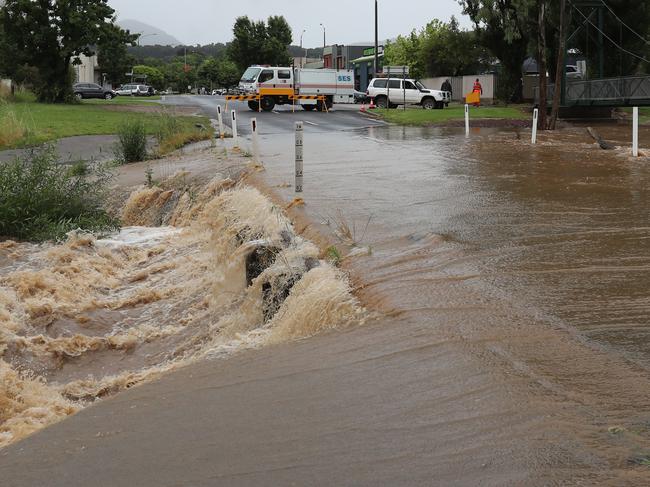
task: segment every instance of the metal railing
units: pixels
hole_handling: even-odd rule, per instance
[[[567,80],[564,105],[628,105],[642,101],[650,104],[650,75],[613,78],[608,78],[589,80]],[[547,92],[547,100],[551,101],[555,91],[555,85],[549,84]],[[539,103],[539,88],[535,88],[535,100]]]

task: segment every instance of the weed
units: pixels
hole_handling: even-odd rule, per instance
[[[0,100],[0,147],[13,145],[21,141],[30,135],[30,131],[26,124],[16,113],[9,104],[5,103]]]
[[[100,232],[119,228],[119,223],[107,214],[103,207],[106,196],[106,187],[113,175],[105,166],[97,164],[88,165],[86,175],[73,174],[72,171],[59,163],[53,146],[47,146],[39,150],[32,151],[28,155],[0,165],[0,235],[26,240],[39,241],[63,238],[67,232],[77,229]]]
[[[73,177],[86,176],[88,173],[88,166],[85,160],[80,160],[73,163],[68,169],[68,176]]]
[[[333,265],[338,266],[339,266],[342,259],[342,256],[339,250],[336,246],[331,246],[326,249],[325,256]]]
[[[118,127],[118,142],[115,149],[116,158],[124,164],[141,161],[146,159],[147,153],[146,147],[147,143],[147,137],[145,125],[143,119],[127,119]]]
[[[147,164],[147,166],[145,170],[146,182],[146,186],[150,188],[154,187],[153,174],[153,170],[150,164]]]

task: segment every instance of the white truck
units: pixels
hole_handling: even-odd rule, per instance
[[[400,105],[419,105],[426,109],[442,109],[450,103],[451,99],[451,93],[447,91],[433,90],[426,88],[420,81],[412,79],[390,78],[374,78],[370,83],[366,94],[369,98],[373,99],[376,105],[380,108],[394,107]]]
[[[334,103],[354,103],[354,72],[347,70],[319,69],[311,69],[284,67],[251,66],[243,74],[238,87],[241,95],[229,97],[227,99],[247,101],[250,109],[256,111],[260,110],[271,111],[277,105],[291,104],[301,106],[306,110],[317,109],[321,111],[331,108]]]

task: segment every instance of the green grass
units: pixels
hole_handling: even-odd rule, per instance
[[[639,124],[645,124],[650,122],[650,107],[639,107]],[[632,120],[632,116],[633,108],[631,107],[626,107],[617,109],[629,114],[629,120]]]
[[[127,119],[138,119],[144,122],[148,134],[153,135],[157,132],[159,116],[157,113],[142,113],[105,109],[111,102],[99,99],[97,104],[85,102],[80,104],[44,104],[31,102],[13,103],[4,104],[6,114],[10,112],[26,129],[26,136],[6,143],[0,142],[0,150],[31,146],[65,137],[84,135],[103,135],[116,134],[120,125]],[[196,123],[200,123],[206,127],[211,127],[208,119],[204,117],[180,116],[175,118],[179,124],[189,130],[193,130]],[[0,110],[0,125],[2,125],[2,114]]]
[[[464,105],[452,104],[443,109],[427,110],[417,107],[404,110],[400,108],[388,110],[384,109],[378,109],[373,112],[383,119],[389,122],[405,125],[430,125],[458,120],[464,120]],[[527,113],[523,111],[521,106],[497,107],[499,106],[482,106],[479,108],[470,107],[470,118],[473,119],[523,119],[528,120],[531,116]]]

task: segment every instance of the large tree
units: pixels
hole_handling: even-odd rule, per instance
[[[105,27],[104,34],[97,45],[98,57],[98,63],[102,72],[106,74],[107,80],[115,84],[120,83],[124,78],[127,73],[135,63],[134,57],[128,53],[127,45],[134,45],[139,35],[137,34],[131,34],[114,24],[110,24]]]
[[[262,21],[255,22],[244,16],[236,19],[233,29],[233,39],[228,48],[229,57],[234,61],[242,72],[249,66],[255,64],[287,65],[291,62],[288,50],[292,37],[292,30],[284,18],[280,16],[271,16],[266,23]]]
[[[108,33],[113,22],[114,10],[108,5],[107,0],[7,0],[4,7],[0,12],[0,21],[3,25],[7,42],[16,48],[16,56],[12,61],[13,66],[28,65],[38,69],[38,79],[33,83],[38,99],[47,102],[63,102],[72,100],[71,75],[71,64],[80,64],[79,55],[93,56],[94,49]]]

